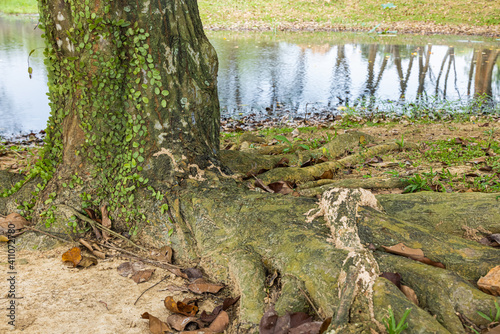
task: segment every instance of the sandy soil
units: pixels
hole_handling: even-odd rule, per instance
[[[8,303],[7,294],[9,289],[6,245],[2,242],[0,254],[0,308],[2,312],[0,323],[0,333],[28,333],[33,334],[84,333],[117,334],[150,333],[147,320],[141,319],[141,313],[148,312],[164,321],[170,313],[164,308],[163,300],[168,295],[174,296],[177,301],[193,295],[188,293],[164,291],[159,291],[170,285],[183,286],[185,281],[158,267],[149,282],[137,284],[129,278],[120,276],[117,271],[117,267],[126,260],[115,259],[111,260],[102,260],[95,266],[84,269],[69,268],[61,260],[61,255],[71,247],[65,246],[47,251],[20,251],[16,253],[16,296],[20,297],[16,311],[16,327],[14,328],[8,324],[7,311]],[[166,274],[171,277],[144,294],[135,306],[133,304],[142,292],[163,278]]]

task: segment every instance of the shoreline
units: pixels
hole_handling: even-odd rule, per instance
[[[272,24],[264,22],[240,22],[224,24],[203,24],[204,30],[217,31],[234,31],[263,32],[268,31],[291,32],[369,32],[376,29],[372,32],[381,34],[385,32],[389,33],[421,35],[442,35],[475,36],[490,37],[500,39],[500,25],[494,26],[476,26],[464,24],[460,25],[448,24],[437,24],[433,22],[401,21],[388,23],[382,22],[378,22],[358,24],[340,24],[309,22],[279,22]],[[25,14],[7,14],[0,11],[0,16],[15,17],[38,17],[39,13]]]
[[[385,32],[389,33],[423,35],[446,35],[469,36],[476,36],[500,38],[500,26],[481,26],[459,25],[437,24],[430,22],[407,22],[379,23],[363,26],[359,25],[329,24],[322,24],[314,22],[289,23],[285,22],[277,23],[273,25],[263,22],[251,23],[236,23],[232,25],[218,24],[210,24],[204,25],[204,30],[217,31],[248,31],[263,32],[268,31],[293,32],[370,32],[376,27],[373,32],[381,33]]]

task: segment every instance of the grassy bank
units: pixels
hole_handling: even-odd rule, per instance
[[[33,14],[38,12],[37,0],[0,0],[0,12],[8,14]]]
[[[440,33],[500,35],[500,1],[477,0],[472,3],[468,0],[391,0],[364,0],[357,2],[345,0],[292,0],[198,0],[201,16],[205,27],[213,29],[290,30],[369,30],[375,27],[379,30],[396,30],[400,32],[427,33]],[[0,12],[9,13],[37,13],[36,0],[0,0]]]

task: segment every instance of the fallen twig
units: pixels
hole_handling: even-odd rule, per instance
[[[158,261],[152,260],[121,248],[104,244],[101,245],[101,246],[121,252],[128,255],[130,257],[132,257],[140,260],[144,262],[158,267],[163,269],[172,270],[177,269],[177,270],[182,268],[182,267]]]
[[[317,315],[321,320],[322,321],[324,321],[324,319],[319,313],[317,309],[310,298],[308,296],[299,286],[299,289],[314,310]]]
[[[84,215],[75,209],[67,205],[61,204],[57,206],[59,206],[64,207],[73,212],[73,214],[82,220],[88,222],[91,226],[96,227],[97,227],[102,230],[107,232],[112,235],[118,238],[122,239],[126,241],[133,246],[147,252],[148,250],[145,248],[136,244],[127,238],[115,232],[92,219]]]
[[[58,240],[66,243],[69,242],[74,242],[74,240],[67,240],[60,237],[54,235],[48,232],[47,232],[28,226],[23,227],[27,230],[28,230],[40,233],[48,236]],[[25,232],[26,231],[21,231],[23,232],[18,233],[15,235],[13,236],[17,236]]]
[[[148,291],[159,284],[163,281],[167,279],[168,277],[169,276],[164,276],[161,280],[145,290],[144,290],[136,300],[134,303],[135,306],[136,304],[143,295]]]

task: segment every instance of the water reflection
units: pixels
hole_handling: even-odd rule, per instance
[[[44,43],[39,29],[33,30],[37,23],[37,19],[22,19],[0,16],[0,134],[25,133],[31,130],[39,130],[44,128],[49,115],[48,99],[46,95],[47,89],[47,74],[43,60],[43,49]],[[28,74],[28,55],[33,49],[37,49],[30,58],[30,65],[33,69],[33,77],[30,81]]]
[[[375,44],[372,39],[351,34],[349,38],[337,42],[336,38],[350,34],[325,34],[311,41],[298,34],[272,38],[220,33],[210,33],[210,38],[218,52],[221,65],[219,72],[219,93],[223,115],[236,115],[240,113],[271,114],[289,113],[300,114],[307,110],[334,112],[340,106],[363,106],[370,110],[398,110],[402,113],[409,103],[425,103],[434,107],[451,109],[454,101],[456,109],[476,95],[500,96],[499,43],[494,41],[466,41],[456,38],[449,40],[435,40],[433,45],[418,36],[406,41],[392,40],[379,38]]]
[[[497,99],[500,95],[500,43],[492,39],[459,40],[464,37],[410,36],[389,37],[349,33],[286,33],[282,34],[207,32],[208,36],[217,51],[220,63],[218,81],[222,115],[227,116],[254,113],[263,117],[287,115],[294,116],[311,111],[335,112],[343,106],[359,106],[371,110],[396,111],[403,112],[413,104],[424,103],[431,108],[441,108],[442,104],[451,105],[454,100],[457,106],[468,101],[474,96],[486,94]],[[27,58],[31,50],[43,47],[40,30],[33,30],[37,19],[23,19],[0,16],[0,135],[40,130],[44,128],[50,112],[46,92],[46,75],[42,50],[36,51],[30,58],[30,63],[34,70],[33,80],[28,79]]]

